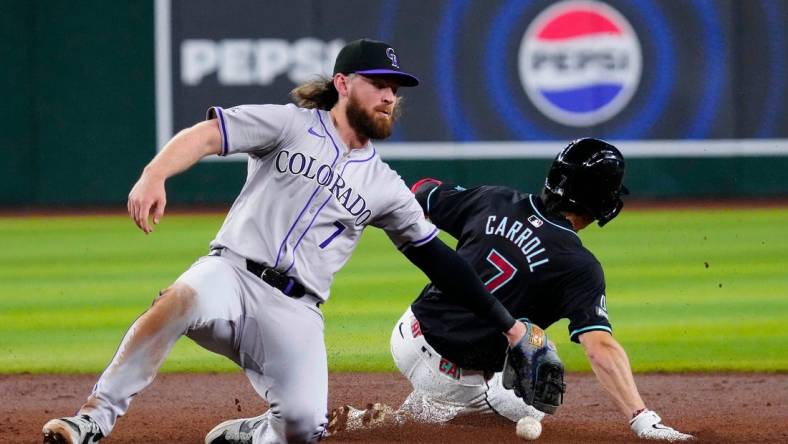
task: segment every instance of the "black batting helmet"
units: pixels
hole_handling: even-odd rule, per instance
[[[625,162],[622,154],[616,147],[599,139],[591,138],[582,138],[572,142],[557,155],[550,168],[542,194],[542,199],[549,212],[571,211],[591,214],[598,222],[599,226],[603,226],[618,215],[623,206],[621,195],[629,193],[622,183],[625,167]]]

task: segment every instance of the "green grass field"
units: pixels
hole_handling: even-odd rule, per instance
[[[617,339],[626,347],[635,371],[787,371],[788,364],[788,209],[754,210],[627,211],[603,230],[595,226],[580,233],[585,244],[596,254],[606,269],[608,306]],[[170,216],[149,236],[142,235],[125,216],[0,218],[0,373],[94,373],[103,370],[130,323],[148,306],[153,297],[207,250],[207,245],[222,222],[221,215]],[[395,250],[383,233],[374,229],[367,230],[351,261],[336,278],[330,301],[324,307],[329,364],[331,371],[394,371],[387,340],[394,323],[427,280]],[[235,366],[223,357],[209,353],[185,338],[178,342],[162,371],[235,371]],[[569,343],[565,320],[548,329],[570,371],[589,370],[580,346]]]

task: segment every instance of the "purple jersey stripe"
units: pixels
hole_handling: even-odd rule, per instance
[[[433,238],[437,236],[438,230],[437,226],[428,236],[419,240],[411,242],[406,243],[398,247],[398,251],[404,251],[411,247],[417,247],[423,245],[428,242],[432,240]]]
[[[309,224],[306,230],[302,233],[293,249],[293,259],[291,263],[285,271],[285,273],[289,272],[295,264],[295,252],[308,231],[314,223],[316,219],[325,206],[327,205],[331,198],[331,194],[324,202],[315,214]],[[343,167],[342,171],[339,175],[343,175],[348,165],[352,163],[363,163],[368,161],[374,158],[376,151],[373,146],[373,152],[369,157],[365,159],[355,160],[351,160],[346,163]],[[327,130],[326,133],[331,137]],[[333,137],[331,140],[333,141]]]
[[[292,233],[295,227],[300,220],[304,213],[307,209],[318,192],[320,188],[319,185],[314,191],[304,206],[295,220],[292,224],[289,230],[284,238],[281,243],[277,253],[277,257],[273,268],[276,268],[278,265],[282,255],[283,249],[287,240]]]
[[[302,240],[311,227],[315,221],[317,217],[325,206],[327,205],[331,198],[330,195],[322,204],[318,210],[315,214],[307,227],[304,231],[300,236],[295,245],[292,252],[293,258],[291,262],[288,267],[284,271],[285,273],[289,272],[295,264],[296,259],[295,258],[295,253]]]
[[[414,246],[418,246],[425,243],[429,241],[437,235],[438,230],[437,226],[436,228],[434,228],[430,234],[423,238],[422,239],[410,242],[410,245]]]
[[[318,185],[300,212],[298,216],[292,224],[289,230],[279,246],[274,267],[275,269],[278,265],[282,255],[283,249],[287,240],[292,233],[295,227],[305,212],[320,189],[322,185]],[[327,129],[324,123],[319,110],[317,110],[316,113],[320,122],[333,145],[335,150],[335,158],[332,163],[332,169],[338,160],[340,151]]]
[[[228,137],[226,129],[226,125],[224,117],[222,108],[217,106],[218,107],[214,107],[219,118],[220,127],[220,131],[222,135],[222,151],[221,155],[226,156],[229,150]]]

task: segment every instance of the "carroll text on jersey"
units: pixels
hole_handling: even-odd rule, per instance
[[[531,272],[537,267],[545,264],[550,261],[546,256],[546,252],[545,248],[539,248],[542,243],[539,237],[529,228],[523,229],[524,224],[517,220],[513,220],[510,224],[508,217],[504,216],[498,221],[497,215],[490,215],[487,219],[485,230],[485,234],[504,237],[516,245],[525,256]]]

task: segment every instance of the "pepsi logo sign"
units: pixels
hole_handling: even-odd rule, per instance
[[[589,126],[603,122],[613,117],[627,105],[637,88],[640,80],[642,60],[641,48],[636,34],[624,16],[610,6],[602,2],[569,0],[552,5],[539,14],[528,27],[521,42],[519,53],[519,73],[522,84],[529,98],[539,111],[554,121],[570,126]]]

